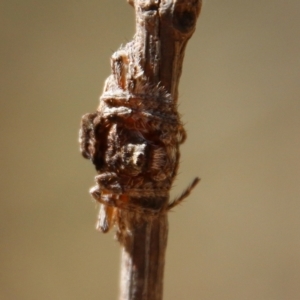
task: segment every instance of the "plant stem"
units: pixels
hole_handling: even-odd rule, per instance
[[[196,21],[201,9],[201,0],[130,0],[130,4],[134,6],[136,14],[136,34],[130,48],[134,61],[128,62],[135,65],[138,63],[150,86],[161,85],[171,96],[175,108],[178,96],[178,88],[185,48],[188,40],[192,35],[195,29]],[[167,210],[161,209],[167,205],[165,200],[159,205],[162,212],[154,217],[142,217],[140,212],[118,211],[124,227],[121,231],[119,238],[122,248],[121,279],[121,287],[120,300],[161,300],[163,292],[163,278],[168,229]],[[140,203],[147,202],[147,199],[139,199]],[[176,165],[177,170],[179,156],[178,154]]]
[[[128,225],[129,233],[122,242],[122,254],[121,277],[121,290],[120,299],[123,300],[151,299],[155,300],[162,299],[164,263],[165,259],[165,253],[167,242],[168,227],[167,216],[168,215],[164,214],[152,220],[136,222],[135,220]]]
[[[201,0],[129,0],[136,13],[136,33],[133,40],[115,52],[111,58],[112,73],[107,79],[97,112],[83,115],[80,132],[80,147],[82,155],[93,162],[97,170],[96,185],[89,192],[101,204],[96,229],[106,233],[114,224],[117,230],[116,234],[122,248],[121,287],[120,300],[161,300],[163,292],[163,278],[168,229],[167,212],[187,197],[199,180],[197,177],[180,197],[169,203],[169,192],[177,173],[180,155],[179,146],[184,142],[186,135],[177,110],[178,87],[186,45],[194,30],[201,7]]]

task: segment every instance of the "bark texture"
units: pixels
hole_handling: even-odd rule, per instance
[[[100,98],[100,105],[95,113],[85,115],[82,120],[80,135],[81,151],[84,157],[90,159],[94,164],[98,173],[96,177],[96,186],[91,189],[91,194],[101,205],[96,229],[106,233],[114,224],[117,230],[117,237],[122,247],[121,291],[119,300],[161,300],[163,292],[163,277],[168,230],[167,211],[176,205],[176,201],[169,204],[169,192],[178,169],[179,159],[179,145],[184,142],[186,135],[177,110],[178,87],[186,44],[194,32],[197,18],[200,12],[201,0],[130,0],[129,3],[134,7],[136,14],[136,32],[133,40],[112,54],[111,63],[112,73],[106,81],[103,94]],[[178,200],[178,202],[188,195],[193,186],[198,182],[197,178]]]
[[[197,18],[200,12],[201,1],[189,0],[167,0],[157,1],[137,0],[132,2],[136,12],[136,34],[133,41],[132,50],[139,62],[140,67],[149,84],[155,86],[159,84],[171,95],[172,104],[175,109],[177,104],[179,79],[182,71],[182,65],[187,42],[194,32]],[[120,300],[161,300],[163,296],[163,279],[168,230],[167,213],[162,213],[155,218],[145,219],[138,222],[132,218],[125,218],[130,221],[126,228],[130,228],[121,240],[123,247],[122,253],[121,286]],[[179,154],[176,156],[176,171],[178,167]]]

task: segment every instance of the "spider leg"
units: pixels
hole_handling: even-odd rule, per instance
[[[167,211],[171,210],[171,209],[180,204],[183,200],[189,196],[191,192],[198,183],[199,183],[200,179],[201,178],[196,177],[190,185],[185,189],[181,195],[173,200],[167,207]]]
[[[96,230],[100,231],[104,233],[108,232],[111,227],[112,227],[113,223],[114,214],[115,210],[115,207],[110,206],[102,204],[100,206],[98,217],[96,224]]]

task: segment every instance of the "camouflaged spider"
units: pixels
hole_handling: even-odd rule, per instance
[[[95,177],[96,185],[89,191],[95,200],[101,203],[97,228],[103,232],[107,232],[113,224],[117,225],[121,222],[119,210],[126,210],[137,213],[145,217],[154,217],[161,213],[165,213],[186,198],[199,180],[198,177],[179,197],[169,204],[169,192],[177,172],[179,160],[179,145],[184,142],[186,135],[171,96],[164,88],[158,85],[154,86],[147,85],[147,80],[139,70],[128,62],[134,60],[130,55],[130,47],[126,47],[113,54],[111,61],[112,74],[106,81],[104,92],[100,99],[100,104],[96,113],[84,115],[81,122],[80,141],[82,155],[93,162],[99,175]]]

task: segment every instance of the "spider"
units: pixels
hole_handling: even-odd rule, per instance
[[[120,209],[135,213],[147,217],[154,217],[166,212],[182,202],[190,193],[199,180],[197,177],[188,188],[175,200],[169,203],[169,192],[177,172],[179,161],[179,145],[184,142],[186,135],[176,107],[173,103],[171,95],[160,85],[153,86],[147,85],[147,80],[139,70],[130,63],[133,59],[130,55],[129,48],[122,48],[112,56],[111,62],[112,74],[106,81],[103,95],[100,98],[100,104],[96,113],[87,114],[82,117],[80,133],[80,147],[82,155],[86,158],[91,160],[95,166],[98,174],[95,178],[96,184],[90,191],[93,198],[101,204],[96,228],[103,232],[107,232],[114,224],[118,224],[119,220],[118,213]]]

